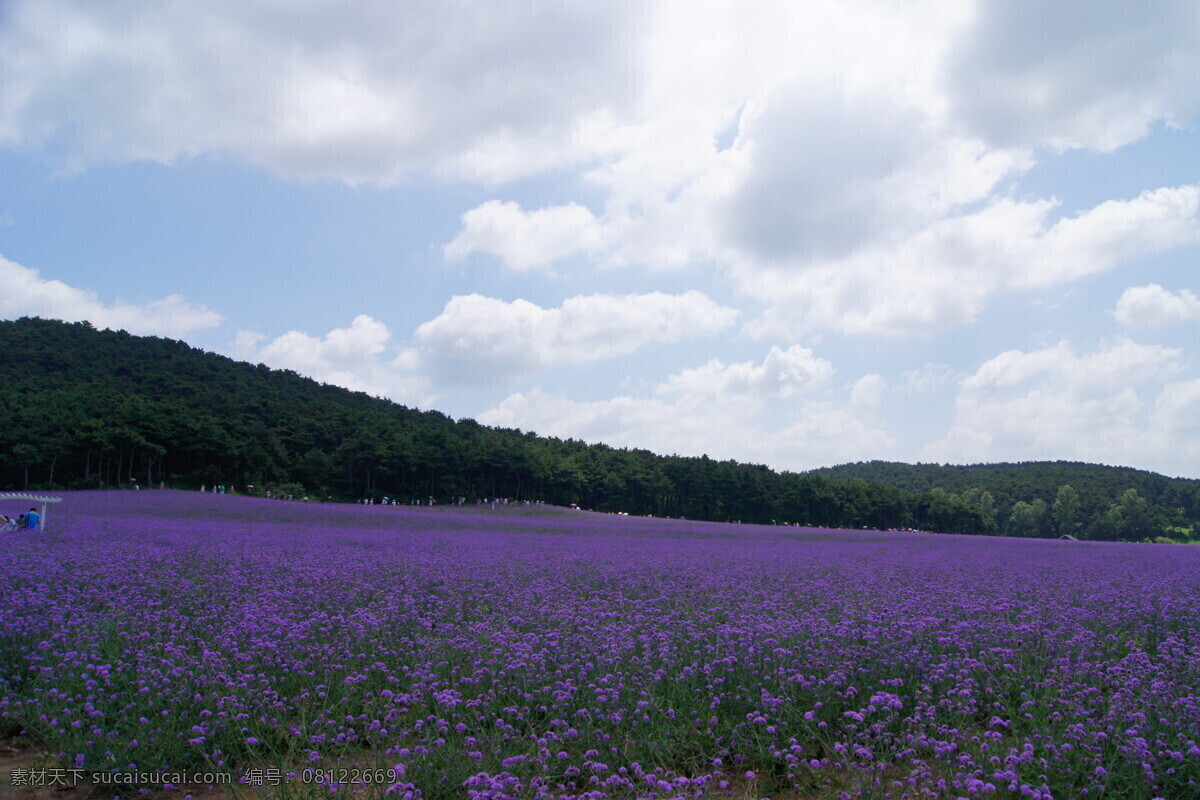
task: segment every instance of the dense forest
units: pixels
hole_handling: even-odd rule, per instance
[[[1200,538],[1200,480],[1172,478],[1139,469],[1063,461],[961,465],[917,464],[871,461],[819,469],[812,472],[830,478],[857,479],[914,493],[942,492],[983,510],[988,530],[1014,536],[1070,536],[1098,539],[1144,539],[1164,535],[1178,539]]]
[[[290,372],[239,362],[171,340],[96,329],[89,324],[26,318],[0,323],[0,489],[129,487],[134,484],[186,488],[217,485],[339,500],[391,497],[407,502],[507,497],[603,510],[700,519],[845,527],[910,528],[965,533],[1057,534],[1061,527],[1043,525],[1018,531],[1007,524],[1021,503],[1052,505],[1056,499],[1022,492],[1024,478],[985,490],[970,481],[903,486],[876,474],[777,473],[764,466],[617,448],[490,427],[319,383]],[[1108,476],[1101,482],[1081,479],[1074,532],[1104,538],[1141,538],[1169,530],[1181,535],[1197,522],[1197,483],[1154,477],[1173,489],[1149,492],[1150,485]],[[1134,513],[1109,519],[1120,528],[1093,529],[1094,507],[1121,501],[1132,488]],[[1047,488],[1035,479],[1037,494]]]

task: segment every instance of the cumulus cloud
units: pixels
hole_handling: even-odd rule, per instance
[[[826,327],[852,334],[923,335],[974,320],[990,298],[1000,292],[1043,287],[1110,270],[1124,260],[1200,240],[1200,187],[1188,185],[1150,190],[1128,200],[1108,201],[1075,216],[1051,221],[1057,202],[1001,200],[977,212],[942,220],[891,246],[869,248],[850,256],[797,269],[765,268],[750,263],[738,267],[745,291],[761,299],[767,307],[762,317],[748,324],[751,335],[794,335],[810,328]]]
[[[984,0],[976,4],[974,18],[958,38],[945,63],[944,74],[951,113],[970,131],[999,146],[1089,147],[1108,151],[1145,136],[1156,121],[1183,122],[1195,113],[1200,92],[1200,8],[1188,0],[1165,0],[1149,9],[1114,0]]]
[[[799,345],[794,345],[785,350],[773,345],[761,364],[743,362],[727,365],[718,360],[712,360],[700,367],[686,369],[668,378],[657,390],[657,394],[690,397],[711,396],[721,398],[769,396],[787,398],[826,382],[834,372],[831,362],[816,356],[812,350]]]
[[[660,293],[621,295],[599,294],[567,298],[559,308],[545,308],[524,300],[508,302],[475,294],[451,298],[439,316],[417,327],[414,339],[422,359],[434,372],[461,380],[480,380],[514,376],[546,368],[585,363],[628,354],[653,343],[675,342],[719,333],[732,327],[739,312],[718,304],[702,293],[695,290],[676,295]]]
[[[763,361],[726,364],[715,361],[671,375],[645,396],[624,395],[597,401],[583,401],[537,389],[513,394],[478,419],[486,424],[533,430],[541,434],[603,442],[616,446],[643,447],[657,452],[701,455],[770,464],[778,468],[802,469],[849,460],[882,457],[895,440],[872,419],[857,412],[829,390],[828,381],[834,370],[831,364],[804,347],[772,348]]]
[[[894,219],[894,194],[880,190],[880,184],[911,163],[922,121],[916,109],[903,107],[884,97],[849,97],[828,87],[794,86],[770,99],[758,114],[743,121],[743,131],[750,158],[743,182],[729,199],[729,237],[757,257],[767,260],[840,256],[853,249],[880,227],[902,221]]]
[[[574,203],[526,212],[515,202],[487,201],[462,215],[462,230],[444,249],[445,259],[456,262],[477,251],[497,255],[510,269],[521,270],[543,267],[572,254],[596,250],[601,243],[602,227],[589,209]]]
[[[178,337],[190,332],[217,326],[223,319],[220,314],[203,306],[190,303],[180,295],[174,294],[143,304],[133,304],[120,301],[105,304],[94,292],[74,287],[57,280],[41,278],[38,271],[0,257],[0,317],[36,316],[71,321],[86,320],[101,328],[122,329],[135,334]]]
[[[320,337],[293,330],[273,339],[252,331],[240,331],[233,346],[236,357],[265,364],[278,369],[289,369],[313,379],[405,403],[423,405],[429,398],[430,385],[428,380],[416,372],[417,363],[411,351],[397,348],[392,344],[392,335],[385,324],[367,315],[358,315],[348,328],[335,329]]]
[[[442,0],[361,3],[352,15],[331,3],[284,4],[227,0],[131,6],[50,1],[9,3],[0,40],[6,67],[0,77],[0,144],[30,148],[53,142],[65,148],[65,158],[81,165],[120,159],[171,161],[199,154],[234,155],[286,176],[388,184],[415,170],[442,170],[482,178],[515,177],[573,161],[581,151],[576,139],[594,113],[619,110],[630,93],[634,59],[629,49],[643,13],[639,3],[484,4]]]
[[[1145,286],[1127,288],[1118,300],[1114,313],[1118,323],[1131,328],[1144,328],[1165,326],[1200,319],[1200,297],[1186,288],[1174,294],[1156,283]]]
[[[947,135],[920,109],[882,90],[851,93],[801,82],[782,87],[760,99],[742,121],[740,140],[747,153],[741,181],[726,201],[726,244],[753,260],[769,264],[802,264],[837,259],[872,242],[892,242],[896,237],[987,195],[1001,178],[1027,163],[1021,151],[989,151],[972,141]]]
[[[1192,474],[1191,466],[1200,455],[1200,379],[1165,384],[1157,398],[1150,418],[1150,428],[1154,435],[1153,445],[1169,448],[1160,452],[1174,454],[1175,474]]]
[[[565,227],[588,231],[569,252],[585,252],[600,265],[676,268],[714,261],[727,267],[740,291],[766,309],[746,330],[754,336],[791,338],[819,327],[867,335],[923,335],[970,322],[999,294],[1067,282],[1110,269],[1125,260],[1197,241],[1196,186],[1155,188],[1060,218],[1060,203],[1052,198],[1012,199],[1010,183],[1053,148],[1114,146],[1145,134],[1153,122],[1177,120],[1200,94],[1200,87],[1182,80],[1190,50],[1168,35],[1168,57],[1144,74],[1136,74],[1155,38],[1190,13],[1177,4],[1141,17],[1135,47],[1113,42],[1122,30],[1090,11],[1073,14],[1089,24],[1037,26],[1042,10],[1016,15],[1001,4],[983,4],[976,15],[955,16],[931,5],[913,4],[902,14],[867,3],[816,9],[802,19],[760,10],[741,19],[726,18],[719,3],[693,18],[669,3],[656,17],[652,41],[701,40],[719,54],[737,37],[756,40],[754,54],[719,77],[703,65],[673,66],[651,57],[645,79],[646,112],[629,124],[615,126],[602,136],[604,157],[585,179],[610,193],[604,210]],[[1041,107],[1013,108],[1003,119],[1029,123],[1027,135],[1009,137],[978,117],[957,80],[978,84],[1005,74],[1033,74],[1053,82],[1054,68],[1042,63],[1060,41],[1078,68],[1092,43],[1111,52],[1126,80],[1110,93],[1079,70],[1051,92],[1069,96],[1074,106],[1057,120]],[[1008,64],[987,47],[971,64],[971,43],[987,36],[988,19],[996,22],[996,37],[1025,40],[1026,53]],[[536,247],[496,244],[487,249],[514,263],[547,263]],[[512,203],[501,230],[510,243],[538,239],[525,234],[529,222]],[[811,53],[781,46],[778,37],[798,37],[812,45]],[[718,143],[715,131],[734,126],[732,142]],[[686,111],[670,92],[695,100]],[[696,88],[702,77],[712,88],[708,95]],[[1175,86],[1174,101],[1156,91]]]
[[[702,170],[715,135],[782,86],[839,86],[843,91],[826,106],[804,101],[772,103],[766,113],[804,144],[820,134],[821,122],[849,134],[848,145],[870,140],[871,164],[912,153],[912,122],[926,117],[936,128],[1001,149],[1084,146],[1111,148],[1142,135],[1157,121],[1186,121],[1200,94],[1196,4],[1171,0],[1136,9],[1118,0],[1041,3],[1034,0],[984,0],[970,5],[918,0],[900,5],[872,0],[802,4],[746,4],[724,0],[527,4],[423,0],[402,5],[374,0],[345,15],[337,4],[199,0],[144,7],[45,0],[9,2],[0,41],[7,58],[0,95],[0,143],[29,147],[55,141],[82,163],[144,158],[167,161],[198,154],[231,154],[289,176],[389,182],[413,169],[446,168],[474,178],[498,180],[598,162],[611,185],[676,186]],[[853,98],[889,98],[875,114]],[[847,127],[862,111],[865,127]],[[763,151],[776,148],[764,130]]]
[[[1187,413],[1196,408],[1197,382],[1172,383],[1184,366],[1182,350],[1119,339],[1082,353],[1068,342],[1031,351],[1009,350],[985,362],[958,386],[953,424],[944,438],[928,446],[920,455],[923,460],[966,462],[1006,460],[1061,459],[1140,465],[1167,470],[1184,470],[1186,452],[1194,452],[1200,444]]]
[[[865,7],[852,4],[841,19],[827,9],[815,10],[812,29],[802,33],[779,18],[746,69],[713,84],[733,95],[753,83],[736,117],[736,137],[728,148],[684,146],[691,172],[681,167],[640,170],[649,157],[623,157],[591,175],[613,190],[618,211],[605,215],[622,231],[611,242],[635,241],[642,254],[670,248],[681,262],[713,259],[728,265],[740,291],[767,308],[746,330],[761,337],[792,337],[820,328],[867,335],[924,335],[973,321],[998,294],[1073,281],[1139,256],[1197,241],[1196,186],[1164,187],[1060,217],[1060,204],[1052,198],[1013,199],[1011,183],[1054,148],[1115,146],[1146,134],[1153,123],[1186,119],[1200,94],[1194,75],[1196,25],[1180,24],[1195,13],[1177,3],[1139,16],[1136,26],[1122,26],[1089,7],[1062,14],[1063,25],[1042,25],[1046,11],[985,2],[976,13],[958,17],[943,6],[911,4],[901,13],[873,5],[871,22],[856,15]],[[1052,109],[1007,107],[1001,118],[1026,132],[1010,136],[977,118],[966,97],[990,101],[986,76],[1037,71],[1039,80],[1056,81],[1056,66],[1038,60],[1068,48],[1074,72],[1055,88],[1066,116],[1051,120]],[[820,57],[800,55],[757,73],[758,59],[771,60],[776,30],[812,44]],[[1103,66],[1123,75],[1112,92],[1088,71],[1094,44],[1113,58]],[[715,48],[742,28],[717,16],[727,33],[704,29]],[[1022,44],[982,47],[995,21],[997,38]],[[860,41],[846,42],[830,20],[846,25]],[[1009,65],[992,55],[1028,51]],[[1131,30],[1137,42],[1128,48],[1115,40]],[[1014,77],[1014,99],[1030,96]],[[644,259],[649,266],[675,263],[657,256]],[[1156,50],[1155,37],[1165,35],[1167,54]],[[839,81],[822,71],[831,64],[842,73]]]
[[[1163,125],[1186,124],[1200,105],[1200,46],[1195,2],[1170,0],[1134,10],[1119,2],[1009,0],[752,4],[720,0],[589,3],[366,2],[348,16],[335,5],[193,0],[150,7],[21,0],[10,4],[0,38],[0,146],[45,149],[68,167],[140,159],[168,162],[193,156],[233,157],[288,177],[391,184],[413,174],[493,183],[543,175],[586,190],[588,207],[569,200],[531,210],[501,196],[464,211],[459,234],[442,249],[448,261],[489,253],[515,270],[534,270],[575,255],[605,266],[723,269],[745,296],[767,308],[750,333],[788,338],[815,327],[871,335],[923,334],[972,321],[998,293],[1077,279],[1138,255],[1195,240],[1195,187],[1166,188],[1100,205],[1061,221],[1053,199],[1019,198],[1012,181],[1059,149],[1114,149]]]
[[[852,384],[850,395],[850,403],[853,408],[875,408],[882,405],[884,393],[887,388],[887,380],[881,375],[873,373],[863,376]]]

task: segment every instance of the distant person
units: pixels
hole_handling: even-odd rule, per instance
[[[16,529],[16,520],[0,514],[0,531],[11,531]]]
[[[15,522],[15,529],[21,530],[26,528],[26,520],[24,514],[20,514]]]
[[[40,516],[35,507],[31,509],[25,516],[25,528],[28,530],[36,530],[39,528]]]

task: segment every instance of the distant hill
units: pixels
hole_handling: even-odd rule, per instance
[[[406,502],[447,502],[502,497],[603,510],[709,520],[1049,536],[1065,532],[1097,538],[1143,538],[1165,532],[1180,536],[1197,523],[1197,481],[1175,481],[1148,473],[1087,465],[989,465],[961,468],[872,462],[803,473],[777,472],[764,466],[617,448],[490,427],[320,383],[287,371],[240,362],[167,339],[96,329],[88,324],[26,318],[0,323],[0,489],[129,487],[133,484],[187,488],[218,485],[342,500],[389,497]],[[1061,486],[1069,482],[1077,496],[1075,504],[1055,504]]]
[[[1003,531],[1018,503],[1045,505],[1047,527],[1054,528],[1054,505],[1063,486],[1070,486],[1078,496],[1077,529],[1071,533],[1086,533],[1097,525],[1105,524],[1105,516],[1129,489],[1149,505],[1147,512],[1153,519],[1150,526],[1176,533],[1200,525],[1200,480],[1167,477],[1160,474],[1134,468],[1061,461],[961,465],[913,464],[879,461],[846,464],[814,470],[814,474],[840,479],[857,479],[906,491],[922,493],[938,490],[960,497],[970,492],[988,492],[993,498],[997,527]],[[1124,517],[1136,518],[1140,510],[1128,505],[1121,513],[1123,523],[1130,523]],[[1110,515],[1106,523],[1114,523]]]
[[[944,497],[805,474],[775,472],[766,467],[700,457],[661,456],[639,449],[621,449],[489,427],[319,383],[291,372],[240,362],[171,340],[96,329],[88,324],[26,318],[0,322],[0,405],[6,417],[0,428],[0,488],[55,487],[87,488],[167,485],[182,488],[219,485],[346,500],[386,496],[408,502],[507,497],[611,511],[724,521],[797,523],[835,527],[910,527],[968,533],[984,532],[986,525],[976,508]]]

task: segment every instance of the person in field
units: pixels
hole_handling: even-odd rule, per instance
[[[40,515],[35,508],[31,508],[29,512],[25,516],[25,528],[28,530],[37,530],[39,527],[40,519]]]

